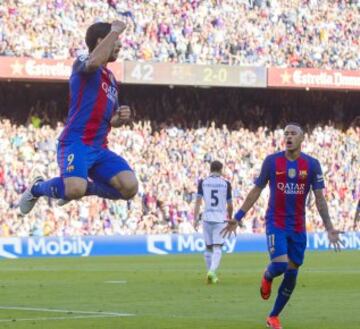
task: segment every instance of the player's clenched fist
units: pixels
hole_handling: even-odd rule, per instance
[[[126,121],[130,120],[131,116],[131,111],[130,107],[126,105],[123,105],[119,107],[117,111],[116,111],[118,115],[120,120],[122,121]]]
[[[117,21],[112,22],[111,27],[111,31],[112,31],[116,32],[120,34],[121,33],[126,29],[126,25],[125,22],[119,20],[115,20]]]
[[[125,105],[122,105],[116,110],[112,118],[111,119],[110,123],[112,127],[118,127],[124,124],[130,123],[132,118],[132,112],[129,106]]]

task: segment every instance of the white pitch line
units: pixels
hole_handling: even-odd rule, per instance
[[[118,316],[110,315],[87,315],[89,316],[82,315],[78,315],[80,316],[66,317],[53,317],[33,318],[24,318],[4,319],[0,319],[0,323],[3,322],[11,322],[30,321],[43,321],[62,320],[71,320],[97,318],[114,318]]]
[[[84,314],[105,315],[117,316],[121,317],[128,316],[134,316],[134,314],[122,313],[109,312],[93,311],[86,311],[68,310],[54,309],[42,308],[22,307],[4,306],[0,306],[0,311],[1,309],[6,310],[12,310],[29,311],[40,312],[61,313],[67,313]]]
[[[119,284],[125,284],[128,282],[124,280],[119,280],[121,281],[104,281],[104,283],[108,283]]]
[[[345,270],[327,269],[323,269],[325,270],[319,269],[306,269],[304,268],[303,272],[306,273],[306,272],[311,273],[332,273],[341,274],[339,273],[346,274],[356,274],[360,273],[360,270],[349,270],[343,269]]]

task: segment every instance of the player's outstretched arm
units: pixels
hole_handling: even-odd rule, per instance
[[[115,43],[118,39],[120,34],[126,29],[126,25],[124,22],[116,20],[111,25],[111,30],[109,34],[103,39],[101,41],[96,47],[90,54],[89,59],[87,62],[86,69],[89,72],[98,69],[101,65],[106,64],[114,47]]]
[[[243,204],[239,210],[235,213],[234,219],[230,220],[229,220],[227,225],[221,232],[222,235],[226,238],[226,237],[230,237],[233,233],[236,235],[236,230],[237,226],[245,215],[251,208],[253,206],[260,196],[263,188],[261,187],[255,186],[248,194]]]
[[[328,234],[330,245],[333,245],[335,251],[340,251],[341,247],[343,244],[340,239],[340,234],[344,232],[342,232],[338,230],[335,230],[332,223],[329,215],[327,203],[324,196],[323,191],[322,189],[318,189],[313,191],[315,196],[317,209],[321,217]]]
[[[196,228],[198,225],[200,221],[200,215],[199,217],[201,204],[202,203],[202,199],[201,197],[197,197],[195,202],[194,213],[194,227]]]
[[[131,115],[132,113],[130,107],[126,105],[122,105],[116,110],[114,115],[113,116],[110,121],[111,126],[114,127],[118,127],[129,122],[131,119]]]
[[[231,219],[232,219],[233,213],[233,204],[232,199],[228,201],[227,204],[227,208],[228,218]]]

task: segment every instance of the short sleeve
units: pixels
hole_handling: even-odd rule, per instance
[[[262,165],[260,175],[256,178],[255,183],[255,185],[261,188],[264,188],[268,182],[270,177],[270,157],[266,157]]]
[[[121,106],[120,105],[118,97],[116,97],[114,105],[114,111],[119,110],[117,109]]]
[[[198,197],[203,197],[203,190],[202,186],[203,180],[199,180],[197,194]]]
[[[116,95],[114,105],[114,111],[119,110],[117,109],[121,106],[120,105],[118,97],[119,92],[118,87],[118,85],[115,77],[113,73],[110,70],[110,79],[112,84],[116,90]]]
[[[89,59],[89,57],[87,56],[79,56],[75,61],[73,65],[73,73],[87,73],[86,69],[87,63]]]
[[[227,181],[227,201],[231,201],[232,199],[232,188],[231,183]]]
[[[312,176],[311,185],[313,189],[313,190],[322,189],[325,187],[324,182],[324,180],[322,170],[320,164],[318,160],[314,160],[312,164],[313,168],[312,169]]]

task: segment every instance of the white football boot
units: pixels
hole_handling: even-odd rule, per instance
[[[44,180],[43,176],[39,175],[34,178],[31,184],[30,184],[22,195],[19,202],[19,206],[21,215],[25,216],[27,214],[32,210],[39,198],[34,196],[31,192],[33,186],[40,182]]]

